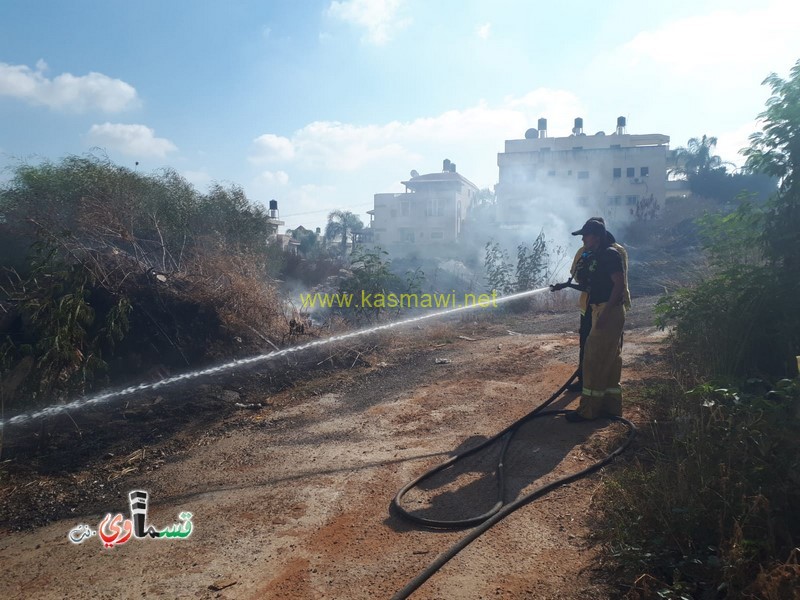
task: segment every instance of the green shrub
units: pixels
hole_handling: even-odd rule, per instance
[[[663,593],[690,593],[689,597],[714,597],[715,589],[728,589],[728,597],[740,597],[762,567],[771,566],[776,558],[786,560],[800,536],[800,514],[796,509],[800,500],[800,418],[800,383],[784,380],[765,395],[766,384],[753,379],[745,385],[757,393],[705,384],[685,394],[676,388],[662,399],[666,419],[653,425],[652,442],[626,470],[613,474],[601,495],[602,518],[599,531],[610,552],[632,580],[646,572],[663,583]]]
[[[341,313],[347,320],[356,321],[364,320],[373,321],[388,313],[398,314],[402,308],[408,308],[408,306],[399,306],[399,295],[404,294],[414,295],[419,293],[424,276],[422,270],[407,271],[405,279],[391,271],[391,261],[387,258],[388,253],[379,248],[367,249],[358,245],[350,256],[350,267],[351,275],[342,282],[338,290],[340,297],[350,296],[354,301],[349,308],[342,308]],[[361,305],[362,293],[367,297],[368,303]],[[390,302],[388,299],[391,294],[397,298]]]

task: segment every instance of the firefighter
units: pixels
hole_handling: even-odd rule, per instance
[[[586,340],[591,329],[592,321],[592,311],[588,301],[588,295],[586,291],[582,291],[578,301],[580,313],[579,340],[580,344],[579,361],[577,380],[566,389],[571,392],[581,392],[583,385],[583,364]],[[611,232],[606,231],[607,242],[620,253],[623,261],[623,270],[625,289],[624,303],[627,310],[631,307],[631,300],[627,282],[628,260],[627,253],[623,246],[617,243],[615,238]],[[577,274],[577,265],[586,248],[582,246],[575,255],[570,271],[571,279],[575,279],[578,285],[582,284]],[[593,217],[588,221],[597,221],[605,227],[604,217]],[[552,291],[557,291],[560,286],[551,286]]]
[[[627,298],[626,261],[609,237],[603,222],[596,217],[587,221],[582,228],[572,234],[582,236],[583,250],[574,265],[575,278],[586,291],[586,312],[591,314],[591,327],[586,339],[582,363],[582,385],[580,406],[577,411],[568,414],[567,419],[571,422],[590,420],[603,416],[622,416],[622,394],[620,385],[621,369],[621,344]]]

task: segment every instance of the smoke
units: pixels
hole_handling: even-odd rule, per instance
[[[594,216],[591,208],[580,201],[582,190],[576,186],[571,186],[549,178],[544,181],[537,181],[524,188],[501,183],[498,187],[496,210],[496,221],[493,228],[482,228],[482,235],[490,237],[508,252],[512,259],[516,256],[517,247],[521,244],[531,245],[543,231],[550,257],[549,270],[553,281],[566,278],[572,257],[581,244],[580,237],[571,235],[572,231],[578,230],[589,217]]]

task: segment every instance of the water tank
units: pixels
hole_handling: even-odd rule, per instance
[[[536,139],[539,137],[539,133],[538,129],[534,128],[529,128],[525,133],[525,139]]]
[[[449,167],[449,171],[452,173],[456,173],[456,164],[454,163],[450,163]]]
[[[626,127],[626,118],[623,116],[619,116],[617,119],[617,127]]]
[[[278,205],[277,201],[273,199],[269,201],[269,206],[268,217],[272,219],[279,219]]]
[[[450,170],[451,161],[449,159],[445,159],[444,158],[442,171],[445,172],[449,172]]]

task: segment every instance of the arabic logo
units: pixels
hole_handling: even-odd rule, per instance
[[[146,537],[155,538],[186,538],[191,535],[193,527],[191,520],[193,515],[189,512],[181,512],[178,517],[181,522],[159,529],[147,524],[148,492],[136,490],[129,493],[130,511],[131,518],[127,519],[120,512],[114,515],[107,513],[96,530],[91,529],[89,525],[81,524],[69,531],[67,539],[74,544],[80,544],[85,540],[94,536],[99,536],[105,548],[111,548],[124,544],[133,537],[141,539]]]

